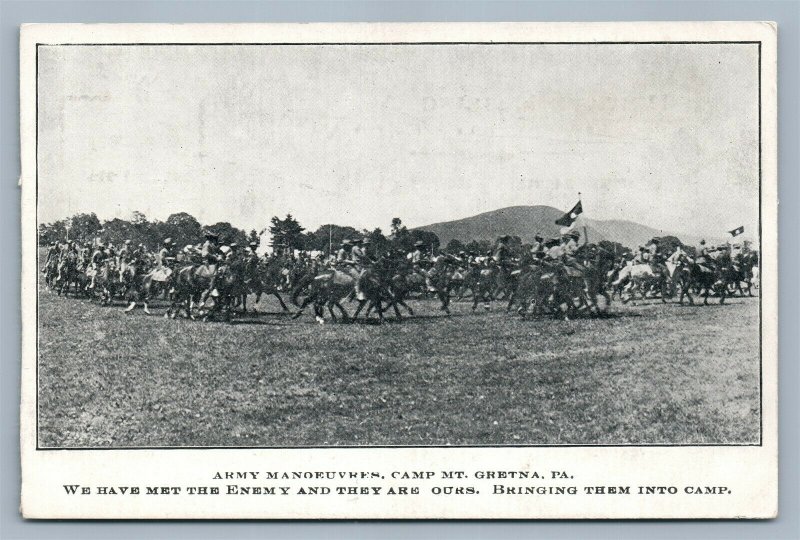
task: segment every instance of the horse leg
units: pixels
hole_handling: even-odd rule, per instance
[[[349,321],[350,317],[347,312],[338,300],[334,302],[334,304],[340,311],[342,316],[343,321]]]
[[[358,306],[353,316],[353,321],[357,320],[358,317],[361,311],[366,304],[368,302],[365,300],[359,300],[358,302]],[[368,318],[370,310],[371,310],[371,306],[369,306],[366,313],[365,314],[365,318]]]
[[[508,301],[506,309],[506,313],[510,312],[516,299],[516,291],[512,291],[509,295],[508,297]]]
[[[272,294],[277,298],[281,307],[284,312],[289,312],[290,310],[289,309],[283,300],[280,294],[277,291]]]
[[[319,302],[315,302],[314,305],[315,320],[321,325],[325,323],[324,316],[323,307]]]

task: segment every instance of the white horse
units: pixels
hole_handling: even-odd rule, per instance
[[[613,290],[618,290],[621,298],[623,291],[627,291],[631,296],[627,299],[623,299],[623,303],[635,298],[637,289],[644,298],[650,286],[658,282],[662,279],[661,275],[653,271],[651,265],[647,264],[632,264],[622,268],[619,272],[617,279],[612,284]],[[662,298],[663,300],[664,291],[662,286]],[[674,267],[670,272],[674,272]]]

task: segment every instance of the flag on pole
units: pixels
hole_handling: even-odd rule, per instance
[[[579,215],[583,212],[582,207],[581,201],[578,202],[571,210],[555,221],[555,224],[560,225],[564,227],[571,227]]]
[[[744,226],[741,226],[737,228],[729,231],[732,237],[736,237],[744,232]]]

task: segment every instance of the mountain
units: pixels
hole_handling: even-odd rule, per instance
[[[564,211],[548,206],[538,205],[536,206],[514,206],[483,213],[463,219],[432,224],[414,228],[435,233],[444,247],[451,239],[457,239],[465,243],[473,239],[493,241],[503,235],[519,236],[524,242],[531,243],[535,234],[539,233],[546,238],[560,237],[560,228],[554,221],[563,215]],[[627,220],[593,220],[581,216],[576,226],[583,236],[585,225],[590,241],[611,240],[632,248],[643,245],[652,238],[671,235],[676,236],[686,244],[695,245],[700,241],[699,237],[660,230]],[[723,242],[721,238],[708,238],[709,242]]]

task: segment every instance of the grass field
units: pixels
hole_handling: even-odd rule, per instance
[[[499,303],[492,312],[471,313],[467,302],[455,303],[452,316],[441,315],[433,302],[414,301],[416,316],[397,324],[317,324],[308,313],[295,322],[280,314],[274,301],[258,306],[266,313],[230,324],[171,320],[99,305],[42,290],[39,299],[39,441],[43,447],[164,446],[248,446],[566,444],[685,444],[758,443],[760,424],[758,298],[732,298],[725,306],[691,307],[657,302],[636,306],[613,305],[610,318],[569,321],[525,320],[504,314]]]

